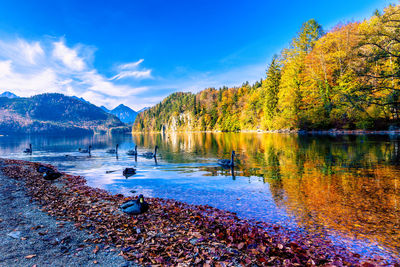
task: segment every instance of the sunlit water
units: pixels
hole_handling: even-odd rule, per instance
[[[85,176],[89,185],[105,189],[111,192],[128,195],[143,194],[147,196],[176,199],[192,204],[205,204],[235,212],[241,217],[278,224],[292,230],[309,231],[325,237],[360,254],[369,256],[380,255],[398,257],[400,249],[400,137],[384,135],[350,136],[328,136],[236,133],[184,133],[178,134],[161,134],[104,136],[98,135],[88,137],[72,138],[42,136],[22,137],[0,136],[0,156],[10,158],[51,163],[66,172]],[[230,158],[231,150],[235,150],[237,167],[226,170],[217,165],[217,158]],[[159,146],[157,161],[141,157],[142,152],[153,151],[155,145]],[[122,170],[127,167],[137,167],[137,174],[128,178],[122,176]],[[79,147],[86,148],[92,144],[91,158],[77,151]],[[126,155],[127,150],[132,149],[137,143],[139,154],[138,158]],[[113,148],[119,143],[119,157],[106,153],[107,149]],[[21,153],[30,143],[34,146],[32,155]]]

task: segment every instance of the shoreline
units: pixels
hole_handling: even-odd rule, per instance
[[[321,135],[400,135],[400,129],[394,130],[346,130],[342,129],[342,130],[337,129],[325,130],[298,130],[283,129],[279,130],[243,130],[235,132],[211,131],[132,131],[131,134],[147,134],[145,133],[156,134],[160,133],[163,134],[188,133],[248,133],[255,133],[259,134],[274,133],[286,134],[290,134]]]
[[[95,266],[107,266],[126,267],[133,266],[122,257],[118,256],[118,252],[115,247],[95,244],[91,244],[85,241],[93,236],[76,228],[73,222],[59,219],[49,215],[41,210],[40,206],[33,202],[29,196],[23,180],[10,179],[0,172],[0,204],[2,208],[0,211],[0,240],[0,266]],[[0,167],[5,167],[0,162]]]
[[[53,217],[71,222],[77,228],[93,236],[88,242],[93,245],[114,246],[120,250],[119,255],[133,263],[173,265],[180,264],[200,264],[212,266],[225,265],[287,265],[291,264],[310,265],[332,264],[337,265],[359,265],[363,263],[382,264],[385,260],[360,259],[360,256],[332,245],[328,241],[308,236],[299,235],[294,239],[285,234],[285,229],[265,223],[254,223],[240,219],[233,213],[206,206],[186,204],[178,201],[155,198],[146,199],[150,205],[150,210],[145,214],[134,216],[125,215],[117,208],[120,204],[129,199],[120,194],[113,195],[103,190],[87,186],[84,177],[65,174],[53,183],[44,180],[35,170],[39,163],[16,160],[0,159],[0,167],[4,175],[23,183],[30,197],[46,212]],[[41,164],[53,168],[46,164]]]

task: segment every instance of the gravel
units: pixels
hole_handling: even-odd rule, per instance
[[[120,251],[115,248],[106,246],[101,244],[96,245],[85,242],[85,240],[92,238],[87,232],[77,229],[72,222],[63,221],[59,221],[52,217],[41,211],[39,206],[31,202],[29,196],[27,196],[23,182],[12,179],[5,176],[0,172],[0,266],[96,266],[137,266],[118,255]]]

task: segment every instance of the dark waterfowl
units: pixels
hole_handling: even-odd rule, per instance
[[[106,153],[113,154],[118,154],[118,149],[119,145],[117,144],[115,149],[110,149],[106,151]]]
[[[136,169],[134,168],[126,168],[123,170],[123,174],[125,177],[129,177],[135,174],[136,174]]]
[[[76,156],[72,156],[67,154],[64,156],[69,159],[73,159],[74,160],[80,158]]]
[[[56,172],[53,170],[49,172],[44,172],[43,177],[46,180],[52,181],[62,176],[62,174],[58,172]]]
[[[143,154],[141,155],[147,158],[151,158],[156,157],[156,153],[157,153],[158,146],[156,144],[154,152],[155,153],[151,152],[146,152]]]
[[[37,172],[42,173],[49,172],[53,172],[55,171],[51,168],[41,165],[40,166],[36,168]]]
[[[37,172],[42,173],[43,173],[43,178],[46,180],[52,181],[62,176],[62,174],[58,172],[51,168],[41,165],[36,168]]]
[[[22,152],[27,153],[32,153],[32,144],[29,144],[29,148],[27,148]]]
[[[138,155],[137,154],[137,146],[136,144],[134,150],[129,150],[127,151],[127,155],[134,156]]]
[[[224,167],[226,166],[230,167],[234,166],[234,161],[235,151],[232,151],[231,158],[231,160],[225,159],[220,159],[218,160],[218,164]]]
[[[89,153],[90,155],[91,151],[91,145],[89,145],[88,149],[81,149],[80,147],[78,151],[81,153]]]
[[[148,203],[144,201],[144,199],[143,195],[139,195],[138,199],[136,200],[131,200],[124,203],[120,206],[120,209],[124,212],[131,215],[136,214],[140,214],[145,212],[148,211],[149,207],[149,205]]]

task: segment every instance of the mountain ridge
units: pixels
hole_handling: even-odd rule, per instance
[[[19,98],[19,96],[18,96],[13,93],[9,91],[4,91],[1,95],[0,93],[0,97],[6,97],[11,99],[15,98]]]
[[[122,122],[129,124],[133,124],[138,114],[137,112],[127,106],[123,104],[121,104],[108,112],[118,117]]]
[[[101,108],[75,97],[66,96],[62,94],[54,93],[38,94],[28,98],[8,98],[4,97],[0,98],[0,134],[27,134],[39,133],[62,134],[87,134],[113,132],[124,131],[129,131],[129,128],[115,116],[104,112]]]

